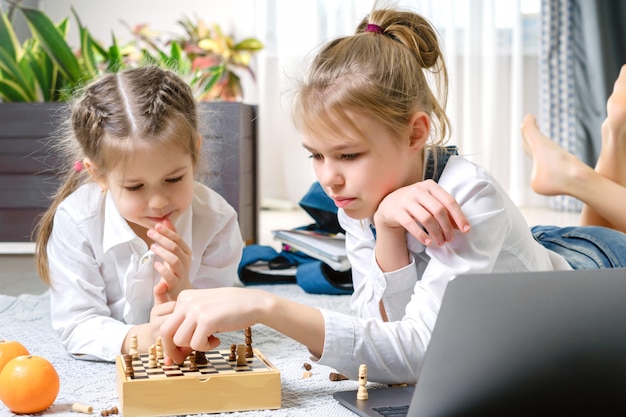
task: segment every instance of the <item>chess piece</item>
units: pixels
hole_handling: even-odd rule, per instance
[[[241,344],[237,346],[237,363],[236,361],[237,366],[245,366],[247,363],[245,355],[245,345]]]
[[[237,345],[235,344],[231,344],[230,347],[230,354],[228,360],[231,361],[236,361],[237,357],[236,355]]]
[[[72,406],[71,410],[74,412],[78,412],[88,414],[92,414],[93,412],[93,407],[88,405],[86,405],[79,403],[74,403]]]
[[[334,372],[330,372],[329,377],[330,380],[333,381],[339,381],[348,380],[349,378],[344,375],[340,373]]]
[[[137,334],[134,334],[132,336],[131,334],[129,353],[132,357],[132,359],[139,359],[138,344]]]
[[[367,380],[367,367],[365,364],[361,364],[359,368],[359,387],[357,393],[357,400],[368,400],[368,393],[366,388]]]
[[[253,358],[254,356],[253,350],[252,348],[252,344],[251,327],[247,327],[245,330],[245,347],[246,345],[245,356],[247,358]]]
[[[196,351],[195,354],[195,358],[196,364],[201,365],[206,365],[208,362],[208,358],[207,360],[205,352],[200,351]]]
[[[156,340],[156,355],[158,360],[163,360],[164,358],[164,354],[162,342],[162,338],[159,336]]]
[[[124,354],[123,357],[125,365],[125,376],[128,378],[134,378],[134,369],[132,363],[133,358],[131,354]]]
[[[190,362],[189,370],[192,371],[197,371],[198,369],[196,361],[196,354],[193,352],[191,352],[188,357]]]
[[[154,344],[150,346],[149,350],[148,363],[147,367],[152,369],[153,368],[157,368],[158,364],[156,354],[156,345]]]
[[[112,407],[112,408],[104,410],[101,411],[101,416],[105,417],[110,415],[117,414],[118,414],[118,410],[117,407]]]

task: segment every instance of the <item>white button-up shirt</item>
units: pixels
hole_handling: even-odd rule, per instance
[[[91,183],[82,186],[60,204],[54,218],[54,227],[47,246],[51,285],[50,293],[52,325],[69,353],[77,358],[113,361],[120,352],[125,337],[131,326],[148,322],[153,304],[153,286],[161,279],[154,267],[155,255],[143,240],[134,233],[117,209],[109,193],[103,193],[98,185]],[[193,249],[189,277],[193,288],[209,288],[233,285],[237,278],[237,268],[241,257],[243,242],[235,211],[218,193],[196,182],[191,207],[178,218],[175,224],[178,234]]]
[[[346,231],[346,247],[351,264],[354,290],[351,300],[352,317],[323,309],[326,333],[323,353],[318,362],[332,367],[353,378],[358,378],[359,364],[368,364],[368,380],[384,383],[416,383],[447,283],[459,274],[470,273],[572,269],[560,255],[546,249],[534,239],[521,212],[487,171],[462,157],[454,156],[449,159],[438,183],[457,200],[471,225],[471,231],[465,235],[457,231],[453,241],[440,246],[425,247],[411,235],[406,235],[412,263],[402,269],[387,273],[382,272],[375,259],[375,237],[371,229],[371,221],[350,219],[341,208],[338,213],[339,222]],[[379,305],[382,299],[389,322],[382,322]]]

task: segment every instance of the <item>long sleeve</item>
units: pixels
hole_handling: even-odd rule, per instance
[[[326,337],[323,354],[318,361],[356,379],[360,363],[368,365],[368,380],[384,383],[413,383],[417,381],[447,283],[460,274],[471,272],[485,272],[508,270],[529,270],[552,269],[548,252],[534,240],[521,214],[487,172],[460,157],[453,157],[449,162],[439,182],[460,204],[472,227],[468,234],[457,232],[453,241],[439,247],[425,247],[411,236],[407,236],[407,243],[412,256],[412,263],[397,271],[383,273],[375,262],[375,241],[367,221],[348,219],[342,211],[339,218],[346,231],[346,244],[352,266],[355,291],[351,304],[354,315],[350,316],[322,310],[325,320]],[[378,308],[382,299],[389,321],[382,321]]]
[[[154,266],[156,256],[132,230],[117,210],[112,199],[92,183],[80,188],[60,204],[55,216],[53,230],[48,245],[48,253],[51,282],[51,314],[52,324],[66,350],[76,358],[111,361],[119,354],[125,337],[132,326],[148,322],[154,302],[152,288],[161,279]],[[176,222],[175,226],[182,239],[191,247],[192,254],[189,276],[193,288],[209,288],[233,285],[237,278],[237,269],[241,255],[243,243],[235,211],[220,195],[196,182],[192,205]]]

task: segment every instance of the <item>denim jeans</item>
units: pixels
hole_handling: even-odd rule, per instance
[[[626,267],[626,234],[612,229],[596,226],[580,226],[568,227],[546,226],[533,226],[531,230],[536,240],[545,247],[563,256],[574,269],[593,269]]]

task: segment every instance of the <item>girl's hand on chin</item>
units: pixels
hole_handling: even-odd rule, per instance
[[[454,239],[454,231],[458,230],[465,233],[470,230],[470,226],[458,203],[451,195],[432,180],[426,180],[397,189],[389,194],[381,201],[374,217],[374,222],[377,229],[385,227],[395,229],[402,227],[427,247],[432,243],[441,245]]]

